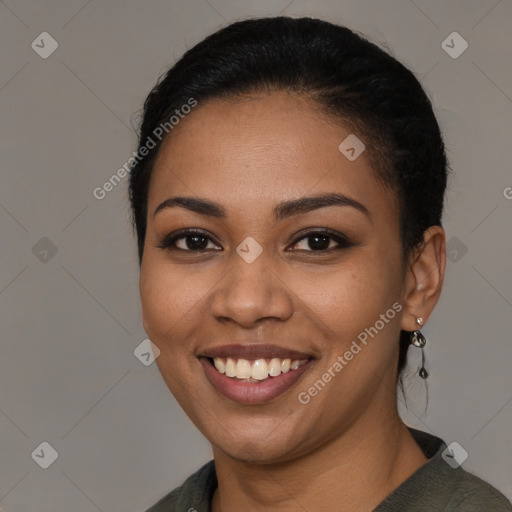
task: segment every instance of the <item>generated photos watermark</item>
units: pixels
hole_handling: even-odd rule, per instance
[[[198,102],[192,97],[171,115],[169,119],[158,126],[152,131],[152,136],[148,136],[144,144],[140,146],[137,152],[133,152],[131,157],[113,174],[110,177],[102,186],[94,188],[93,195],[97,200],[103,200],[130,172],[134,164],[141,161],[144,157],[148,155],[150,150],[156,147],[157,143],[155,139],[159,142],[183,119],[192,111],[192,108],[196,107]]]
[[[298,395],[298,402],[304,405],[308,404],[319,392],[323,390],[326,386],[356,355],[360,353],[363,347],[367,345],[369,337],[373,339],[404,307],[396,301],[385,313],[381,314],[378,320],[371,326],[366,328],[357,335],[357,340],[353,340],[349,348],[342,355],[338,355],[336,360],[320,378],[311,386],[305,391],[301,391]],[[362,348],[357,342],[363,345]]]

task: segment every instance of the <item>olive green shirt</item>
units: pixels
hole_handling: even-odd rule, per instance
[[[443,440],[425,432],[407,427],[429,460],[400,485],[375,508],[373,512],[512,512],[512,505],[503,494],[486,482],[463,469],[460,465],[454,468],[446,462],[442,455],[447,446]],[[146,512],[209,512],[211,500],[218,483],[213,460],[203,466],[186,480],[182,485],[171,492]]]

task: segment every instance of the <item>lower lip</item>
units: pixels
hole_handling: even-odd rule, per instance
[[[260,382],[244,382],[228,377],[224,374],[218,372],[208,359],[204,357],[199,358],[209,381],[217,391],[226,397],[238,403],[251,404],[260,404],[268,402],[276,398],[294,385],[309,368],[313,360],[308,361],[295,370],[291,370],[276,377],[272,377]]]

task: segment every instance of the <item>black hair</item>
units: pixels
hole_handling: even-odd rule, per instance
[[[385,51],[346,27],[311,18],[268,17],[239,21],[217,31],[190,49],[162,76],[145,101],[137,157],[133,159],[129,187],[132,221],[138,240],[139,266],[142,261],[146,230],[149,185],[153,166],[162,142],[163,125],[166,133],[170,133],[173,126],[172,117],[178,120],[187,105],[200,104],[208,99],[230,98],[250,93],[284,91],[306,95],[315,101],[321,111],[363,135],[373,171],[380,181],[395,192],[398,204],[404,263],[414,249],[421,245],[424,232],[428,227],[441,224],[448,165],[442,136],[430,102],[421,85],[412,72]],[[405,366],[410,332],[401,331],[398,370],[402,387],[402,371]]]

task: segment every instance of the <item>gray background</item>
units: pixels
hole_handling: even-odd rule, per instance
[[[0,80],[1,158],[0,217],[1,240],[0,297],[0,511],[142,511],[210,458],[210,447],[180,410],[153,364],[145,367],[133,352],[146,337],[141,324],[136,246],[128,220],[125,180],[100,201],[91,194],[122,166],[137,147],[132,123],[147,93],[164,69],[201,38],[231,21],[255,15],[310,15],[345,24],[387,47],[418,75],[433,101],[444,133],[455,173],[449,188],[445,225],[450,243],[446,285],[439,305],[424,331],[427,336],[429,406],[425,411],[426,385],[416,374],[420,351],[411,350],[410,375],[406,380],[408,408],[399,403],[407,423],[462,445],[469,455],[463,465],[512,498],[512,347],[510,331],[512,312],[512,274],[510,270],[512,202],[511,148],[512,94],[511,39],[512,5],[511,0],[271,1],[189,0],[185,1],[9,0],[0,3]],[[59,453],[51,467],[43,470],[30,455],[45,440]],[[470,44],[459,58],[452,58],[440,44],[455,30]],[[58,49],[45,60],[32,48],[40,33],[47,31],[58,43]]]

